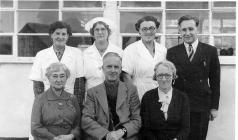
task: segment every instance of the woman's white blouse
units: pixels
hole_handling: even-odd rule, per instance
[[[107,48],[102,57],[100,54],[95,45],[96,44],[94,44],[88,48],[83,52],[84,68],[84,75],[86,79],[86,90],[93,87],[98,85],[102,83],[105,79],[102,69],[103,61],[103,57],[105,54],[109,52],[114,52],[122,56],[123,50],[120,48],[109,42],[108,48]]]
[[[133,82],[137,87],[140,100],[141,100],[145,92],[158,86],[157,82],[153,80],[154,68],[155,65],[159,62],[166,59],[166,57],[167,49],[158,43],[154,41],[155,45],[155,53],[154,57],[150,54],[148,50],[142,42],[142,39],[138,41],[133,43],[126,47],[123,53],[122,66],[122,70],[133,76]]]
[[[43,82],[45,86],[45,90],[49,88],[50,85],[48,80],[46,76],[45,77],[46,70],[49,65],[53,63],[60,62],[66,65],[68,68],[70,72],[70,76],[67,80],[65,87],[65,91],[66,91],[73,94],[74,88],[75,79],[84,76],[83,67],[83,62],[82,53],[80,49],[68,46],[65,46],[65,50],[61,59],[61,61],[59,61],[53,49],[53,46],[52,46],[48,48],[40,51],[41,52],[38,52],[35,58],[34,63],[31,70],[29,78],[31,80],[37,81],[41,81]]]

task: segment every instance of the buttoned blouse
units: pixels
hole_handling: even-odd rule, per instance
[[[103,82],[105,78],[102,69],[103,61],[103,57],[106,53],[110,52],[114,52],[122,56],[123,51],[122,50],[122,49],[116,46],[110,42],[109,42],[108,46],[106,50],[102,56],[100,54],[98,50],[94,44],[88,48],[83,52],[84,68],[84,75],[86,79],[86,89],[88,89],[98,85],[102,83],[104,83]]]
[[[75,96],[67,92],[63,91],[61,95],[59,97],[55,94],[51,88],[47,90],[47,91],[40,95],[36,97],[34,103],[32,111],[31,121],[31,125],[32,133],[35,139],[53,139],[54,136],[57,136],[63,134],[73,134],[74,136],[78,136],[79,134],[79,130],[80,120],[81,118],[79,105]]]
[[[167,49],[166,48],[155,41],[154,40],[155,48],[155,52],[154,57],[150,54],[148,50],[141,40],[138,41],[133,43],[126,47],[123,53],[122,66],[122,70],[133,76],[133,82],[137,87],[140,100],[141,99],[144,93],[149,90],[158,87],[158,86],[157,82],[153,80],[154,68],[155,65],[166,58]]]
[[[50,46],[52,47],[39,51],[41,52],[38,52],[35,58],[34,63],[31,70],[29,78],[31,80],[37,81],[41,81],[44,83],[45,89],[48,89],[50,86],[49,82],[46,76],[45,77],[46,70],[49,65],[53,63],[60,62],[66,65],[68,68],[70,72],[70,76],[67,80],[65,87],[65,90],[70,93],[72,94],[74,90],[74,86],[75,80],[76,78],[83,77],[83,62],[82,53],[80,49],[68,46],[65,46],[65,50],[61,59],[61,61],[59,61],[55,52],[54,51],[53,46]]]

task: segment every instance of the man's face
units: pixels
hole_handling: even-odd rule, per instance
[[[103,64],[103,71],[105,76],[105,80],[110,82],[114,82],[118,80],[119,80],[120,75],[122,67],[121,66],[121,61],[118,57],[114,56],[110,57],[108,57],[104,59]]]
[[[179,31],[183,39],[183,41],[189,44],[190,44],[197,40],[197,36],[198,30],[196,24],[194,20],[185,20],[183,21],[182,21],[179,27]]]
[[[154,41],[156,32],[157,32],[156,26],[154,22],[152,21],[145,21],[140,24],[139,34],[140,34],[143,41],[148,42]]]

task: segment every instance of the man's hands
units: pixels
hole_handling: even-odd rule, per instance
[[[73,134],[69,134],[67,135],[60,135],[56,137],[53,138],[53,140],[71,140],[75,137],[74,136]]]
[[[120,129],[117,129],[119,130],[109,132],[106,137],[106,140],[123,140],[123,138],[122,138],[124,134],[124,131]]]

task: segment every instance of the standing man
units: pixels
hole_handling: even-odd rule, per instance
[[[212,120],[217,117],[218,111],[220,92],[220,65],[217,52],[217,49],[213,46],[200,42],[197,37],[199,20],[195,17],[188,15],[181,17],[178,21],[179,31],[182,37],[184,43],[178,45],[169,49],[167,53],[167,59],[175,64],[177,71],[178,78],[176,79],[174,84],[175,88],[185,92],[188,96],[190,101],[190,129],[189,140],[205,140],[207,134],[209,119]]]
[[[85,140],[119,140],[123,139],[128,140],[138,140],[137,134],[141,126],[140,109],[140,103],[136,87],[132,84],[128,85],[118,80],[122,69],[121,63],[122,63],[121,57],[118,54],[113,52],[108,52],[103,58],[103,64],[102,68],[105,76],[105,81],[101,84],[94,87],[88,90],[86,99],[83,111],[82,120],[82,128],[86,134]]]

